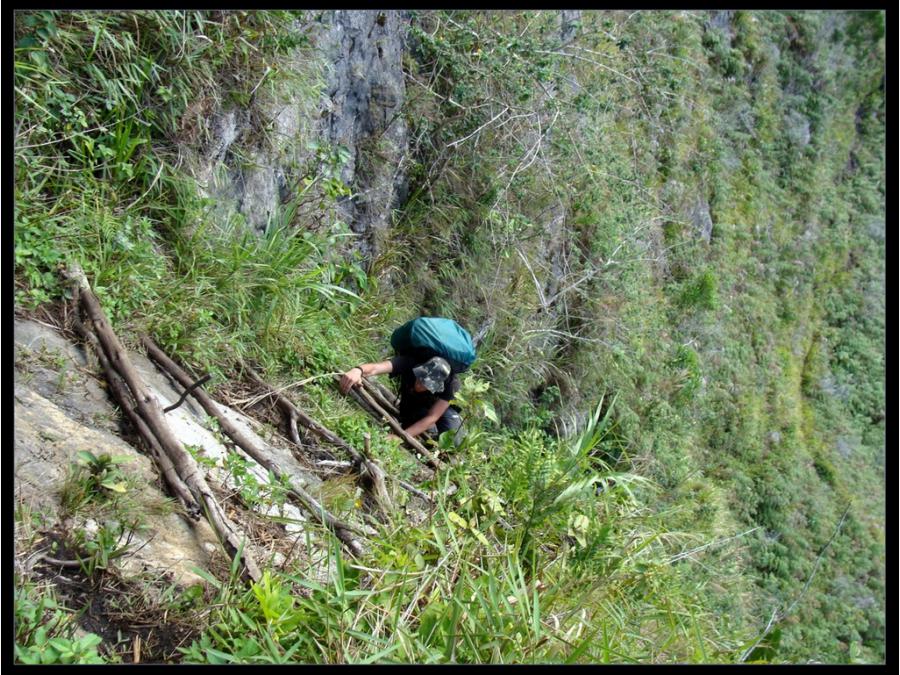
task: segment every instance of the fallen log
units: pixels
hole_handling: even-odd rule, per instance
[[[112,367],[96,336],[90,332],[80,319],[77,309],[79,289],[76,288],[73,303],[76,307],[73,317],[76,330],[83,339],[93,347],[108,382],[110,391],[120,408],[124,411],[142,439],[149,448],[156,463],[169,488],[194,521],[200,518],[200,508],[191,492],[178,475],[173,464],[141,417],[135,410],[133,401],[122,378]]]
[[[63,273],[78,291],[79,304],[93,324],[95,334],[110,365],[122,378],[127,385],[135,402],[136,410],[162,449],[171,461],[174,469],[195,498],[203,507],[207,518],[231,558],[238,557],[241,563],[243,576],[255,582],[262,578],[260,568],[245,546],[246,537],[239,536],[239,532],[218,503],[200,471],[196,462],[174,435],[163,417],[160,405],[145,386],[108,321],[81,268],[76,264],[71,264]]]
[[[354,555],[359,556],[365,551],[353,534],[366,536],[368,533],[355,526],[338,519],[330,513],[311,495],[303,488],[292,483],[284,470],[261,448],[222,413],[219,407],[202,387],[198,387],[190,393],[200,404],[206,413],[217,420],[222,431],[238,446],[260,465],[288,484],[288,494],[311,515],[328,528],[341,540]],[[143,336],[141,340],[150,357],[184,387],[192,385],[196,381],[173,361],[147,336]]]

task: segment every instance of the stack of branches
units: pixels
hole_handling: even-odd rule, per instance
[[[261,570],[246,546],[247,537],[227,516],[215,497],[196,461],[179,440],[165,420],[165,414],[179,405],[191,393],[208,414],[218,420],[222,429],[241,450],[288,485],[288,496],[292,501],[333,532],[355,557],[364,551],[359,537],[373,535],[373,530],[356,526],[337,519],[303,488],[293,483],[285,472],[267,452],[223,415],[219,407],[200,386],[205,379],[192,378],[168,357],[147,336],[141,340],[151,358],[186,388],[178,403],[164,410],[142,380],[109,322],[82,269],[76,264],[72,264],[62,273],[73,289],[73,325],[85,342],[91,345],[103,370],[111,393],[146,445],[172,493],[194,520],[204,515],[216,533],[229,557],[239,557],[244,580],[257,581],[261,576]]]
[[[245,546],[246,538],[229,518],[214,496],[195,460],[175,435],[165,420],[159,403],[143,382],[110,324],[81,267],[72,263],[63,273],[73,292],[73,322],[77,331],[85,341],[91,345],[105,374],[111,392],[148,447],[167,483],[176,497],[195,518],[202,512],[218,536],[229,557],[240,559],[242,576],[245,580],[258,581],[261,577],[261,571],[253,556]]]
[[[165,372],[185,388],[191,390],[191,394],[209,416],[217,420],[221,429],[232,442],[261,466],[268,470],[288,487],[288,498],[332,531],[346,546],[353,555],[360,555],[364,549],[357,536],[372,535],[372,532],[341,520],[332,514],[317,500],[303,488],[291,481],[289,474],[273,459],[270,452],[255,439],[244,432],[227,417],[223,413],[218,404],[200,387],[195,386],[196,382],[188,373],[170,358],[147,336],[143,336],[141,341],[151,359]]]
[[[386,486],[387,475],[379,464],[372,459],[369,446],[370,436],[365,434],[365,450],[361,451],[303,411],[278,389],[265,382],[253,368],[246,364],[241,364],[242,368],[249,376],[252,381],[265,391],[266,396],[273,399],[285,418],[285,425],[290,441],[299,448],[303,448],[299,432],[298,424],[310,431],[320,440],[346,453],[350,460],[345,466],[359,475],[362,480],[362,484],[370,493],[382,512],[386,514],[393,508]],[[391,411],[395,417],[398,413],[392,394],[383,388],[377,388],[379,401]],[[392,478],[402,488],[431,504],[432,499],[425,493],[403,480]],[[319,464],[334,466],[344,464],[322,459]],[[375,387],[372,382],[364,381],[369,387]]]

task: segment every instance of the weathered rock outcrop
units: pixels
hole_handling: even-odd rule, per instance
[[[226,233],[242,225],[262,234],[279,216],[283,205],[296,196],[305,168],[323,160],[315,154],[314,147],[342,148],[347,159],[339,168],[340,178],[352,194],[339,200],[337,214],[359,237],[355,244],[370,260],[377,253],[379,234],[390,226],[391,213],[406,197],[405,157],[407,150],[407,126],[402,111],[406,92],[402,64],[406,27],[406,17],[400,11],[336,10],[310,15],[308,23],[293,28],[308,37],[318,58],[311,60],[309,51],[298,51],[282,59],[278,67],[296,75],[310,86],[283,89],[274,98],[262,89],[246,109],[232,105],[210,111],[205,123],[211,136],[201,148],[186,151],[189,169],[199,182],[203,194],[212,200],[214,225]]]
[[[403,161],[407,148],[407,127],[403,112],[405,89],[402,61],[406,20],[400,11],[358,11],[338,10],[328,14],[331,28],[322,41],[330,67],[327,91],[327,113],[324,117],[324,132],[329,141],[350,151],[351,158],[342,170],[343,181],[354,188],[354,195],[341,204],[344,216],[353,231],[365,237],[364,252],[373,253],[377,243],[377,234],[389,227],[391,211],[405,199],[407,189]]]

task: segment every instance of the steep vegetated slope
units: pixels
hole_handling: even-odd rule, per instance
[[[425,486],[440,497],[430,519],[413,526],[397,513],[361,561],[336,557],[332,584],[320,585],[298,569],[271,570],[249,590],[223,578],[209,612],[200,595],[171,609],[207,618],[180,656],[188,661],[665,662],[878,662],[884,660],[884,15],[877,12],[138,12],[124,13],[28,12],[16,16],[16,307],[63,323],[58,264],[81,263],[117,331],[133,346],[142,332],[212,380],[222,394],[241,385],[240,362],[252,363],[354,445],[370,433],[372,452],[391,475],[413,481],[416,463],[333,388],[332,373],[387,355],[389,331],[415,314],[452,316],[479,338],[479,355],[460,398],[470,431],[454,462]],[[17,599],[23,649],[34,649],[35,598],[48,591],[34,588]],[[355,509],[351,491],[330,500],[336,512]]]

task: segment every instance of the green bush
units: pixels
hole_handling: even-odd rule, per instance
[[[718,300],[717,295],[717,284],[715,275],[711,270],[706,270],[698,275],[691,281],[687,284],[681,293],[679,300],[681,305],[687,307],[693,307],[702,310],[712,310],[716,308]]]

